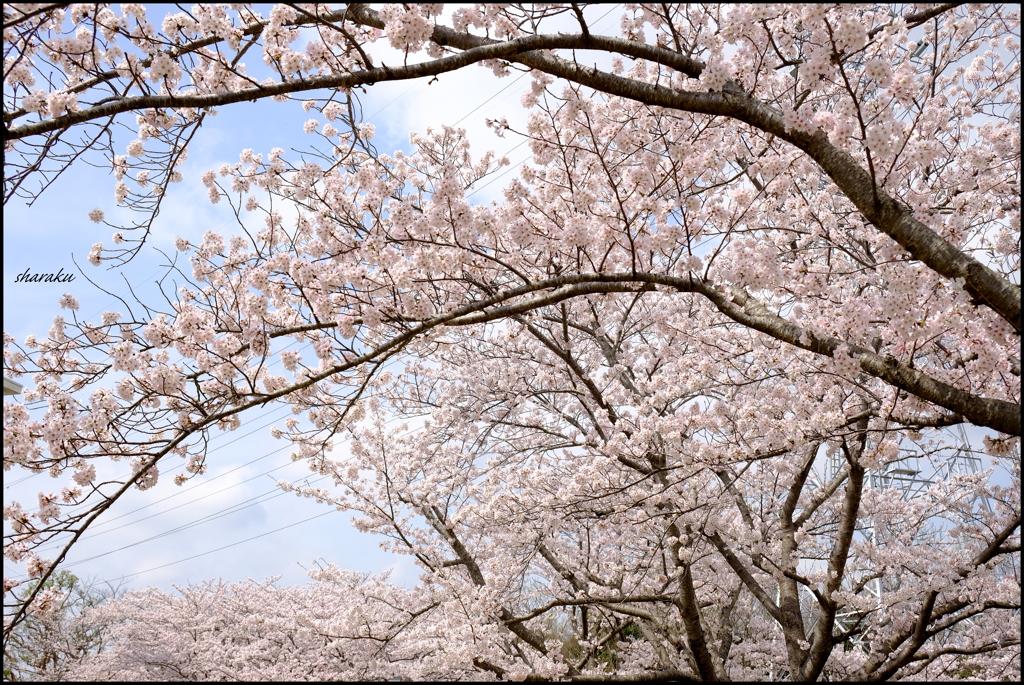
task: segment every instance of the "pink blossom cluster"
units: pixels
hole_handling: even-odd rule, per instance
[[[166,79],[173,83],[180,80],[183,72],[180,66],[165,53],[160,53],[153,58],[150,64],[149,71],[149,77],[154,81],[159,82]]]
[[[399,4],[386,4],[381,9],[381,16],[386,22],[384,30],[392,47],[411,52],[418,52],[430,38],[433,30],[433,26],[427,6],[416,4],[411,5]]]

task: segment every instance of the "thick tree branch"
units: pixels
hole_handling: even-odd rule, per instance
[[[146,108],[204,108],[322,88],[346,89],[379,81],[431,77],[485,60],[508,59],[605,93],[676,110],[733,118],[787,141],[808,154],[820,166],[868,220],[937,273],[949,279],[962,279],[967,292],[984,302],[1020,332],[1020,289],[954,246],[914,218],[910,209],[899,204],[847,153],[832,144],[822,130],[810,135],[784,126],[782,113],[745,93],[733,82],[722,92],[689,92],[648,84],[583,66],[541,51],[559,49],[592,49],[610,51],[662,64],[694,78],[702,72],[703,64],[670,50],[621,39],[593,36],[560,36],[532,35],[501,42],[436,26],[432,38],[437,44],[458,48],[464,52],[428,62],[395,68],[382,67],[349,74],[309,77],[236,92],[199,95],[142,96],[122,99],[5,131],[5,139],[14,140],[65,128],[90,120]],[[362,5],[350,5],[347,18],[374,28],[385,27],[379,13]]]

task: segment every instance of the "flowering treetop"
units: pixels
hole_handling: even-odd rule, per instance
[[[633,625],[638,637],[613,666],[622,677],[876,679],[945,672],[959,661],[992,675],[1011,669],[1019,634],[996,618],[1019,607],[1019,408],[1019,21],[1015,7],[937,5],[902,14],[889,6],[627,6],[617,37],[592,34],[580,5],[481,5],[455,10],[447,27],[438,21],[442,5],[344,6],[278,5],[265,20],[248,7],[198,5],[153,27],[140,6],[10,7],[5,16],[5,197],[40,192],[66,162],[104,149],[116,177],[115,198],[140,212],[138,224],[119,228],[113,251],[94,247],[93,263],[135,254],[207,113],[236,102],[301,94],[326,149],[294,160],[280,148],[242,151],[239,162],[201,176],[213,202],[226,197],[260,228],[177,244],[192,266],[166,311],[141,320],[110,311],[97,322],[78,321],[71,295],[45,339],[5,340],[5,371],[34,376],[24,404],[5,404],[5,466],[71,476],[63,495],[41,495],[38,511],[8,504],[5,554],[45,579],[91,522],[130,487],[148,488],[169,469],[180,483],[206,468],[205,435],[238,427],[247,409],[283,401],[298,415],[273,432],[336,488],[283,487],[359,513],[356,523],[423,566],[430,608],[394,622],[449,637],[448,666],[498,677],[593,677],[607,671],[602,648]],[[525,130],[494,126],[529,141],[534,161],[504,188],[502,203],[472,204],[469,195],[508,160],[471,156],[463,132],[449,127],[412,136],[413,153],[379,154],[368,142],[373,129],[353,118],[353,89],[386,80],[426,77],[475,65],[532,75]],[[926,502],[904,502],[868,482],[914,450],[939,450],[943,427],[967,424],[989,429],[987,449],[1010,477],[1008,487],[978,475],[936,483]],[[582,650],[569,656],[548,644],[542,622],[567,620]],[[97,482],[95,464],[109,459],[130,461],[135,475],[118,483]],[[110,126],[133,114],[138,134],[123,152],[108,146]],[[259,83],[246,75],[242,57],[257,50],[278,76]],[[408,56],[402,66],[385,66],[373,50],[381,40]],[[41,560],[33,550],[51,539],[66,544],[55,560]],[[587,50],[612,54],[608,71],[585,66]],[[544,32],[559,14],[578,22],[574,32]],[[294,48],[301,27],[317,32],[304,51]],[[10,626],[28,610],[20,600],[8,604]],[[349,438],[355,465],[333,454]],[[281,350],[285,340],[308,344],[308,351]],[[423,429],[394,428],[395,416]],[[287,221],[273,202],[295,209]]]

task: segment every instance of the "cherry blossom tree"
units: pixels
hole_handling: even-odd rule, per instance
[[[186,681],[219,680],[323,680],[364,681],[385,680],[413,670],[427,677],[447,678],[455,673],[445,660],[418,660],[436,638],[424,637],[418,651],[416,640],[401,642],[393,638],[434,602],[430,597],[396,587],[382,578],[362,577],[330,567],[314,572],[319,581],[313,589],[279,587],[272,582],[223,583],[211,582],[180,589],[180,597],[154,590],[132,592],[119,601],[105,604],[82,618],[83,623],[105,631],[110,647],[80,664],[68,675],[71,680]],[[409,668],[394,667],[391,661],[407,661]]]
[[[153,591],[109,610],[128,616],[122,644],[99,666],[157,680],[173,676],[133,646],[176,630],[168,607],[185,603],[203,628],[166,660],[186,678],[244,677],[260,666],[263,639],[280,646],[280,677],[297,678],[330,658],[339,677],[646,679],[995,678],[1019,676],[1020,376],[1019,13],[1008,6],[627,6],[619,38],[591,33],[583,6],[482,5],[455,10],[449,27],[437,22],[442,5],[389,5],[380,9],[277,5],[267,20],[248,9],[198,5],[153,27],[140,7],[12,5],[5,12],[5,197],[37,197],[70,162],[105,153],[116,177],[115,197],[140,213],[137,225],[119,227],[112,251],[97,243],[90,261],[124,261],[138,252],[204,115],[230,103],[302,94],[325,149],[292,161],[282,149],[242,152],[238,163],[202,175],[212,201],[230,199],[246,231],[177,244],[189,264],[163,312],[79,320],[72,296],[44,340],[4,338],[5,374],[33,376],[23,404],[5,403],[5,465],[70,478],[61,495],[40,493],[38,510],[6,504],[5,554],[44,582],[91,523],[131,487],[147,489],[169,470],[179,483],[205,470],[208,434],[239,427],[247,410],[273,402],[288,403],[296,416],[273,432],[334,487],[282,482],[283,488],[356,513],[355,524],[418,562],[424,577],[415,592],[328,572],[291,617],[274,608],[287,593],[266,585],[188,588],[180,600]],[[370,144],[372,128],[354,117],[353,88],[381,81],[431,76],[476,65],[532,77],[527,127],[493,126],[529,142],[534,159],[505,187],[501,203],[473,204],[470,195],[508,162],[489,153],[474,161],[458,128],[412,134],[413,153],[379,154]],[[946,475],[915,500],[877,482],[911,454],[942,459],[950,426],[981,428],[993,471]],[[260,628],[246,634],[253,651],[235,659],[215,632],[249,601]],[[5,579],[5,636],[31,611],[46,611],[41,594],[22,601]],[[316,597],[331,597],[339,581],[348,588],[337,626],[324,624]],[[257,46],[278,78],[259,83],[246,75],[242,57]],[[138,136],[122,155],[113,147],[112,126],[134,113]],[[403,66],[385,66],[373,51],[382,39],[408,55]],[[129,462],[135,475],[115,482],[96,475],[109,460]],[[301,26],[318,33],[304,52],[292,48]],[[612,56],[608,71],[586,66],[591,50]],[[55,559],[41,559],[34,550],[53,540],[64,545]],[[576,33],[546,30],[561,15],[577,22]]]
[[[66,570],[60,570],[48,579],[44,591],[55,598],[55,605],[49,610],[29,617],[18,625],[5,645],[4,658],[4,681],[42,680],[64,680],[72,670],[77,670],[82,659],[103,649],[105,633],[93,620],[82,620],[82,613],[124,593],[114,586],[103,587],[92,581],[84,581]],[[32,590],[30,586],[21,589],[24,594]]]

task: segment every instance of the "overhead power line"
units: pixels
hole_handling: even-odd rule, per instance
[[[239,502],[190,522],[112,550],[81,559],[65,563],[65,568],[74,566],[138,546],[173,534],[178,533],[215,520],[244,510],[274,498],[290,494],[275,487],[246,500]],[[310,484],[326,479],[326,475],[310,482]]]
[[[74,562],[67,565],[79,564],[94,559],[178,532],[204,524],[271,499],[283,493],[261,499],[274,490],[272,490],[203,517],[197,520],[124,547]],[[221,551],[301,524],[332,513],[333,509],[321,514],[233,543],[189,557],[121,577],[122,580]],[[191,488],[173,494],[105,521],[101,525],[107,524],[197,488],[283,450],[290,445],[285,445],[280,448],[229,470]],[[98,533],[97,536],[107,532],[111,532],[174,510],[236,487],[288,465],[286,464],[196,499]],[[457,125],[478,111],[528,75],[524,73],[475,107],[452,125]],[[528,161],[529,156],[492,178],[484,185],[474,190],[469,197],[484,189]],[[214,448],[210,452],[227,446],[264,428],[280,418],[279,416],[272,421]],[[371,116],[374,117],[387,109],[414,89],[414,84],[379,109]],[[614,11],[619,5],[614,5],[592,24],[596,25]],[[23,482],[39,474],[31,474],[4,487],[5,489]],[[524,140],[508,151],[506,155],[515,151],[528,141]],[[509,93],[500,102],[514,93]],[[312,482],[319,482],[320,478]]]
[[[140,571],[122,576],[112,581],[104,581],[107,582],[120,582],[132,577],[171,566],[211,554],[270,535],[275,533],[327,515],[337,511],[333,509],[322,513],[282,527],[211,550],[178,560]]]

